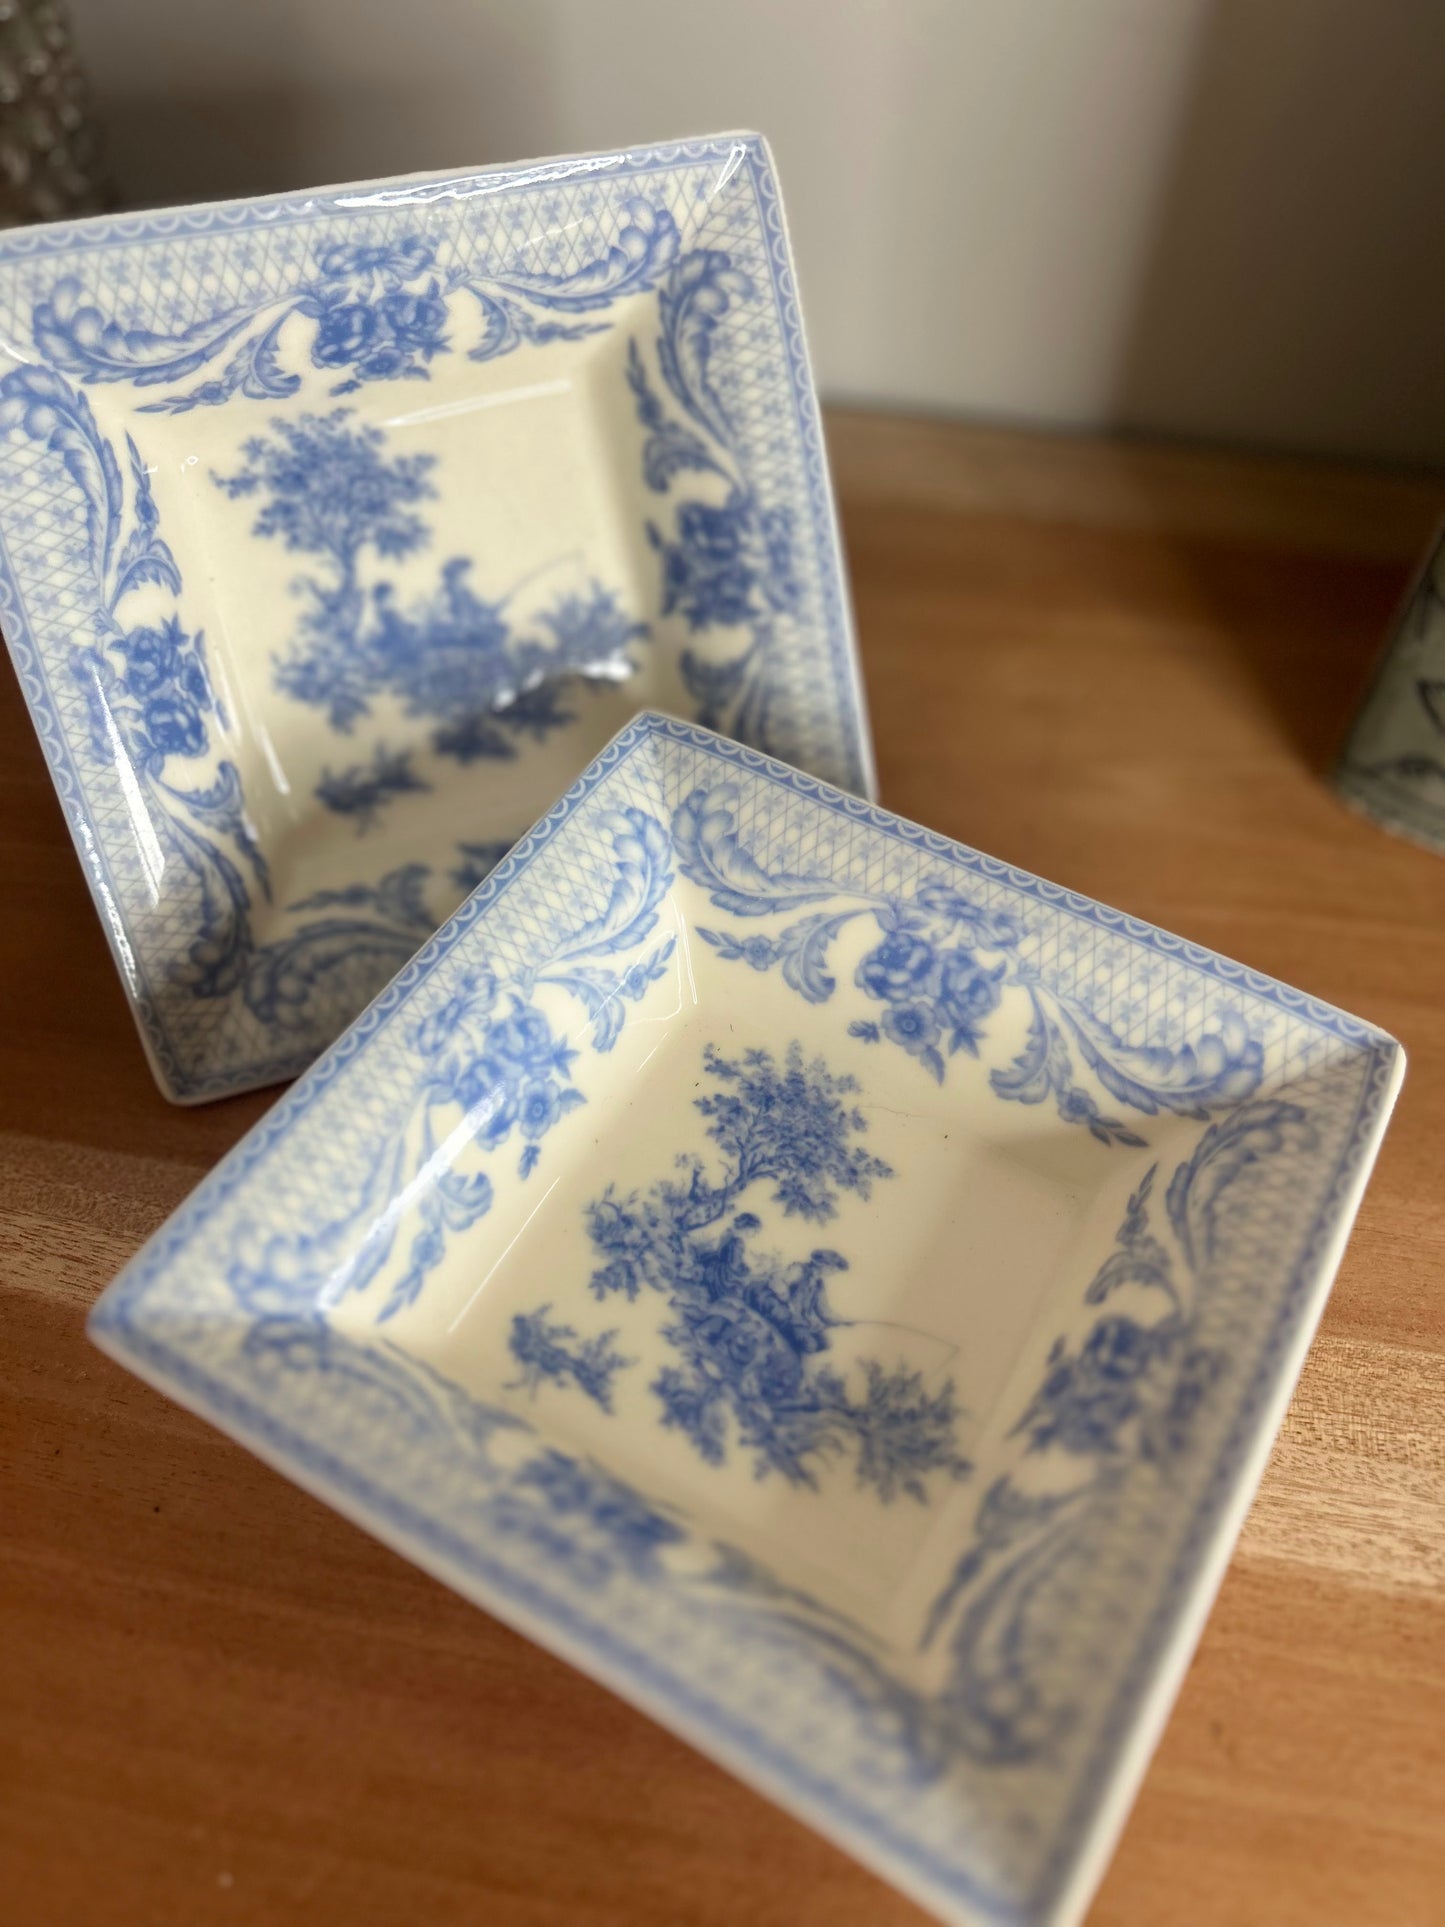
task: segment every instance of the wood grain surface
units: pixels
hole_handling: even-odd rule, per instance
[[[1413,1927],[1445,1921],[1445,863],[1350,816],[1320,781],[1445,489],[1433,481],[846,414],[830,420],[886,803],[907,815],[1278,975],[1387,1027],[1411,1053],[1405,1091],[1290,1416],[1187,1683],[1091,1919],[1102,1927]],[[183,1112],[154,1089],[10,670],[0,674],[0,1918],[17,1927],[379,1927],[486,1923],[486,1927],[904,1927],[922,1914],[610,1695],[444,1591],[88,1348],[82,1318],[104,1283],[270,1101],[265,1093]]]

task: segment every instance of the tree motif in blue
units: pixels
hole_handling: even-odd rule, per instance
[[[892,1169],[856,1142],[866,1129],[852,1077],[832,1075],[821,1059],[808,1062],[795,1042],[781,1065],[764,1049],[731,1060],[709,1045],[703,1069],[718,1087],[694,1101],[720,1157],[720,1168],[695,1155],[680,1159],[680,1176],[659,1181],[644,1194],[618,1195],[612,1186],[587,1208],[588,1232],[599,1261],[589,1286],[600,1300],[657,1293],[668,1307],[661,1333],[676,1357],[652,1382],[664,1426],[681,1431],[705,1462],[721,1466],[735,1440],[760,1477],[775,1471],[791,1483],[816,1489],[822,1467],[850,1456],[858,1483],[886,1503],[902,1492],[924,1503],[930,1473],[959,1477],[970,1469],[955,1444],[958,1413],[951,1379],[930,1392],[921,1373],[865,1359],[859,1385],[829,1363],[834,1332],[846,1323],[829,1304],[828,1279],[849,1266],[842,1253],[822,1246],[790,1265],[754,1245],[767,1208],[820,1225],[833,1220],[844,1192],[864,1198]],[[576,1385],[609,1411],[611,1374],[625,1364],[610,1346],[616,1331],[538,1362],[548,1307],[514,1321],[510,1347],[534,1388],[544,1376]],[[607,1398],[587,1383],[600,1359],[607,1370]]]
[[[174,612],[138,622],[126,616],[133,596],[147,586],[179,600],[184,585],[172,552],[162,536],[148,470],[134,439],[126,437],[124,470],[84,396],[47,369],[25,366],[0,379],[0,427],[17,430],[55,455],[81,496],[84,558],[91,579],[93,640],[78,641],[71,661],[86,700],[93,754],[100,765],[126,769],[146,801],[146,820],[163,860],[175,859],[197,891],[196,934],[172,980],[177,989],[202,998],[238,997],[253,1014],[281,1033],[305,1033],[321,986],[345,971],[379,983],[405,962],[437,924],[426,901],[427,865],[406,864],[373,884],[320,893],[287,906],[306,921],[268,945],[255,942],[253,886],[269,901],[271,882],[247,812],[239,770],[220,750],[226,719],[208,674],[204,638]],[[406,759],[388,762],[382,750],[368,770],[327,777],[361,821],[391,792],[414,785]],[[181,770],[204,759],[204,776],[183,781]]]
[[[606,1412],[612,1413],[612,1384],[617,1372],[637,1362],[616,1351],[616,1328],[582,1340],[572,1325],[550,1318],[551,1304],[543,1304],[531,1313],[515,1314],[509,1331],[509,1348],[522,1373],[509,1389],[524,1389],[534,1395],[545,1379],[560,1384],[571,1383]]]
[[[791,513],[761,501],[738,452],[738,434],[710,373],[715,332],[736,303],[753,298],[753,285],[724,252],[702,248],[682,256],[659,293],[656,359],[664,385],[682,416],[669,412],[652,381],[637,337],[630,342],[627,374],[639,419],[644,429],[643,474],[648,489],[662,496],[676,494],[681,477],[692,476],[702,489],[677,500],[670,530],[650,520],[646,531],[661,565],[661,614],[680,616],[691,633],[731,629],[747,632],[743,647],[723,661],[687,648],[679,659],[684,682],[698,705],[695,720],[766,750],[771,742],[768,661],[779,619],[797,614],[801,601]]]
[[[220,309],[175,335],[122,325],[85,299],[79,281],[65,276],[33,307],[32,330],[37,353],[85,384],[125,381],[141,388],[179,384],[230,350],[222,369],[198,384],[141,406],[151,412],[180,413],[225,403],[238,394],[259,400],[283,400],[299,391],[303,377],[283,364],[297,343],[288,325],[297,317],[309,326],[309,366],[335,378],[329,393],[342,396],[372,381],[428,378],[431,361],[463,347],[470,360],[489,361],[526,344],[579,339],[609,325],[595,317],[615,302],[653,287],[678,256],[679,233],[667,210],[634,197],[622,207],[616,237],[603,253],[570,273],[440,264],[435,241],[418,232],[373,241],[332,243],[317,250],[314,273],[290,289]]]
[[[296,639],[277,663],[274,681],[285,694],[324,711],[331,729],[347,735],[382,693],[398,697],[408,715],[432,719],[431,748],[458,761],[514,757],[519,739],[537,740],[576,719],[562,698],[565,685],[622,681],[634,670],[629,648],[647,632],[600,583],[561,595],[518,630],[505,599],[485,600],[471,588],[471,561],[456,556],[443,563],[435,592],[405,608],[390,581],[362,582],[364,560],[402,560],[424,547],[431,533],[419,505],[436,497],[433,454],[390,454],[383,433],[342,409],[273,420],[270,434],[243,443],[244,465],[233,475],[213,478],[230,497],[258,499],[252,534],[321,560],[325,573],[300,576],[292,587],[305,604]],[[370,761],[325,773],[316,793],[325,806],[352,816],[363,831],[392,797],[427,786],[407,754],[377,746]]]
[[[671,935],[649,943],[673,875],[665,832],[649,814],[631,807],[599,818],[612,846],[613,868],[607,899],[601,911],[558,939],[544,965],[504,979],[483,964],[465,973],[445,1002],[418,1023],[412,1038],[419,1070],[356,1198],[334,1222],[283,1240],[256,1235],[231,1272],[231,1286],[246,1304],[267,1315],[361,1293],[387,1268],[404,1233],[388,1203],[412,1187],[416,1206],[377,1316],[382,1323],[416,1301],[455,1234],[478,1222],[493,1206],[495,1160],[505,1149],[514,1154],[517,1179],[528,1180],[541,1160],[543,1142],[562,1119],[586,1101],[572,1074],[580,1049],[558,1033],[536,996],[544,986],[563,992],[584,1010],[589,1050],[606,1053],[616,1045],[628,1012],[663,973],[675,945]],[[360,888],[318,895],[300,906],[322,921],[334,918],[337,944],[355,943],[349,930],[369,917],[392,923],[420,913],[425,870],[408,865],[373,892]],[[531,1328],[528,1373],[537,1371],[545,1340],[557,1348],[566,1338],[544,1318]],[[609,1375],[605,1350],[588,1354],[589,1396]]]
[[[914,1059],[939,1084],[955,1054],[979,1057],[991,1019],[1009,990],[1028,999],[1029,1025],[1024,1048],[1011,1062],[990,1072],[990,1087],[1004,1099],[1033,1105],[1051,1100],[1064,1121],[1081,1124],[1102,1143],[1141,1146],[1145,1141],[1129,1124],[1103,1111],[1095,1095],[1078,1080],[1075,1050],[1107,1094],[1147,1116],[1162,1112],[1204,1120],[1212,1108],[1237,1102],[1255,1091],[1262,1073],[1263,1049],[1237,1017],[1224,1016],[1218,1031],[1180,1049],[1129,1044],[1076,998],[1050,987],[1024,952],[1024,932],[1015,917],[983,905],[946,875],[921,880],[910,897],[839,888],[832,878],[767,872],[737,834],[737,786],[695,790],[674,813],[673,836],[681,872],[706,889],[714,905],[738,919],[777,918],[804,911],[767,933],[699,926],[698,934],[723,957],[764,973],[777,967],[786,983],[809,1003],[828,1003],[838,987],[829,962],[834,942],[849,925],[871,919],[877,936],[854,969],[853,984],[877,1013],[850,1021],[848,1034],[865,1043],[888,1042]]]
[[[312,273],[287,291],[223,308],[174,335],[122,324],[85,299],[79,280],[64,276],[33,306],[32,333],[37,352],[80,383],[128,382],[141,389],[182,383],[225,354],[220,372],[141,406],[141,412],[181,413],[242,397],[281,401],[299,393],[304,377],[287,364],[304,338],[310,367],[336,377],[328,393],[343,397],[374,381],[427,379],[435,357],[458,351],[485,362],[523,345],[577,340],[612,325],[600,316],[623,299],[657,289],[659,323],[652,349],[670,411],[650,374],[639,338],[631,340],[626,374],[645,435],[642,470],[649,490],[676,498],[670,525],[649,521],[646,533],[660,561],[660,610],[680,618],[692,633],[739,630],[745,639],[731,656],[685,648],[679,665],[700,722],[766,749],[772,740],[768,662],[779,620],[798,615],[802,596],[791,512],[761,500],[741,455],[740,437],[712,371],[715,332],[737,304],[757,297],[753,283],[725,251],[702,247],[683,253],[677,224],[667,209],[636,197],[624,203],[613,243],[571,273],[442,265],[435,241],[418,232],[321,246]],[[476,595],[456,558],[428,607],[377,609],[374,640],[389,665],[368,691],[414,681],[405,660],[449,629],[467,664],[462,679],[473,685],[480,655],[506,648],[502,607]],[[278,515],[271,531],[334,562],[338,571],[309,614],[316,636],[334,641],[310,676],[304,652],[292,665],[297,683],[324,690],[300,698],[330,702],[335,670],[362,617],[345,564],[345,530],[312,527],[303,543],[291,539]],[[474,689],[447,751],[464,757],[511,755],[510,733],[530,726],[539,734],[564,722],[550,684],[533,691],[523,683],[504,726],[487,718],[507,700]],[[600,661],[599,632],[626,625],[613,595],[595,584],[590,593],[558,606],[550,645],[564,659],[580,650]],[[326,790],[364,826],[399,788],[353,770]],[[294,516],[336,477],[313,434],[311,453],[298,452],[311,474]],[[390,489],[404,497],[408,461],[414,501],[432,492],[425,480],[431,457],[394,460]],[[339,498],[357,508],[370,464],[354,446],[355,482]],[[376,553],[406,555],[425,535],[403,536],[393,551],[379,528]],[[283,490],[296,478],[278,448],[270,469]],[[437,690],[412,713],[445,714]],[[338,692],[342,711],[358,691]]]

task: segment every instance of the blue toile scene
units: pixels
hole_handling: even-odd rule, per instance
[[[275,659],[273,681],[280,693],[320,710],[331,730],[348,737],[381,693],[397,697],[406,715],[426,719],[432,751],[463,764],[484,758],[513,759],[528,740],[539,742],[577,720],[567,692],[581,682],[625,682],[635,669],[631,646],[647,637],[647,626],[629,617],[617,591],[596,581],[544,603],[519,624],[506,593],[486,599],[475,591],[472,558],[456,555],[440,563],[432,592],[406,603],[380,569],[425,549],[432,535],[423,507],[437,496],[435,455],[391,453],[384,432],[343,408],[273,420],[268,434],[246,440],[239,469],[212,479],[228,497],[256,503],[251,533],[315,561],[292,580],[291,593],[302,605],[295,638]],[[412,754],[377,744],[368,762],[323,774],[318,800],[367,829],[390,798],[426,787],[414,770]],[[362,568],[373,564],[370,582],[363,587]]]
[[[1219,1511],[1246,1493],[1268,1407],[1322,1294],[1321,1246],[1338,1236],[1379,1133],[1399,1054],[1378,1032],[1270,980],[954,844],[687,722],[654,714],[635,720],[110,1289],[92,1321],[101,1343],[492,1608],[668,1718],[764,1785],[804,1789],[823,1821],[865,1833],[899,1877],[927,1877],[1005,1920],[1088,1826],[1166,1642],[1182,1624]],[[351,900],[313,906],[340,923],[366,906]]]
[[[817,1489],[824,1469],[841,1460],[885,1504],[901,1493],[924,1503],[930,1473],[961,1479],[970,1468],[955,1443],[958,1412],[951,1378],[929,1386],[918,1371],[864,1359],[860,1383],[853,1385],[829,1358],[835,1332],[847,1323],[830,1301],[829,1280],[850,1267],[847,1255],[826,1245],[788,1264],[766,1250],[767,1225],[777,1217],[824,1225],[835,1219],[846,1193],[865,1201],[893,1169],[865,1147],[867,1120],[855,1101],[858,1085],[793,1043],[781,1060],[760,1048],[730,1058],[709,1044],[701,1068],[713,1087],[694,1101],[714,1153],[683,1155],[676,1174],[660,1179],[644,1193],[619,1194],[611,1184],[586,1207],[587,1232],[597,1261],[588,1288],[602,1302],[659,1299],[665,1311],[660,1333],[673,1359],[649,1383],[658,1419],[710,1465],[723,1466],[738,1451],[760,1479],[774,1472],[790,1483]],[[547,1380],[576,1390],[610,1412],[614,1376],[634,1364],[614,1347],[622,1327],[583,1341],[542,1308],[514,1317],[508,1344],[531,1392]]]
[[[828,484],[771,162],[760,140],[740,136],[557,165],[542,182],[522,170],[405,184],[397,193],[240,204],[215,218],[126,216],[127,248],[0,246],[0,316],[18,357],[0,376],[0,574],[24,620],[6,634],[41,670],[25,684],[43,731],[64,748],[66,801],[97,855],[90,874],[153,1066],[168,1093],[186,1101],[293,1075],[351,1019],[627,715],[654,701],[858,791],[869,787],[870,758]],[[473,440],[441,427],[457,411],[566,390],[580,425],[554,443],[538,415],[524,488],[505,434],[480,472]],[[581,464],[577,509],[544,539],[548,461]],[[525,558],[487,503],[517,508]],[[606,461],[587,421],[608,423]]]

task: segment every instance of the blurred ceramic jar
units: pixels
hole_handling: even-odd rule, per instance
[[[1335,775],[1336,786],[1348,801],[1388,828],[1445,854],[1445,529],[1443,525],[1405,604],[1341,756]]]
[[[108,204],[100,142],[84,77],[75,53],[66,10],[52,0],[0,0],[0,227],[100,211]]]

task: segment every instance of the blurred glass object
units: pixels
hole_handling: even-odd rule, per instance
[[[85,79],[76,56],[67,11],[54,0],[0,0],[0,227],[101,211],[109,200],[97,128]]]
[[[1407,599],[1343,751],[1335,775],[1336,786],[1349,802],[1388,828],[1445,854],[1445,528],[1443,524]]]

